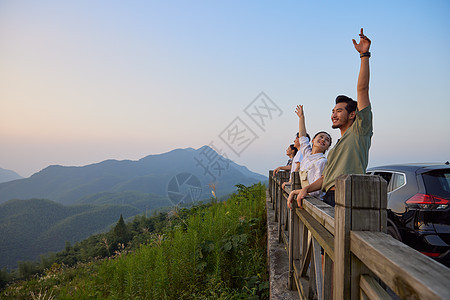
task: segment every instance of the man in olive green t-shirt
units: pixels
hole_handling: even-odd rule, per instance
[[[321,178],[300,190],[297,196],[297,202],[301,207],[301,200],[309,193],[322,189],[326,194],[323,201],[334,207],[334,193],[335,179],[342,174],[365,174],[368,162],[368,153],[371,143],[371,138],[373,133],[372,120],[372,114],[369,96],[369,80],[370,76],[369,63],[370,54],[369,50],[371,42],[363,33],[363,29],[361,29],[359,44],[353,38],[353,43],[361,58],[361,63],[357,86],[357,102],[348,97],[340,95],[336,99],[336,104],[332,112],[331,118],[332,122],[332,128],[338,128],[341,133],[341,137],[335,146],[328,154],[328,160]]]

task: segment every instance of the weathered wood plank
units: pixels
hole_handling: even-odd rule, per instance
[[[287,205],[287,200],[283,200],[283,205],[284,221],[283,228],[284,230],[288,230],[289,222],[289,210],[290,210]]]
[[[275,181],[274,179],[274,197],[275,201],[274,205],[275,209],[275,222],[278,222],[279,220],[279,190],[280,190],[279,186],[276,179]]]
[[[314,268],[314,257],[313,244],[311,239],[311,250],[312,248],[311,255],[311,260],[308,271],[309,281],[309,288],[308,299],[315,299],[317,298],[316,287],[316,274]]]
[[[301,183],[299,173],[298,171],[292,173],[293,177],[293,179],[292,190],[301,189]]]
[[[359,300],[360,296],[360,279],[363,274],[371,274],[370,270],[355,256],[351,254],[351,266],[350,275],[351,287],[350,285],[351,293],[351,299],[357,299]]]
[[[296,228],[298,225],[298,221],[296,222],[298,219],[294,211],[296,205],[294,202],[293,205],[294,209],[289,209],[289,218],[288,222],[289,226],[288,229],[289,233],[288,250],[289,270],[288,283],[288,289],[292,290],[295,289],[294,272],[293,263],[295,258],[294,248],[295,250],[296,246],[295,243],[299,241],[296,239],[298,228]]]
[[[334,274],[335,284],[334,290],[336,299],[360,299],[360,290],[359,286],[360,276],[368,271],[361,261],[354,257],[350,253],[350,230],[357,230],[382,231],[386,224],[381,224],[384,217],[386,204],[385,205],[387,195],[383,194],[385,181],[381,181],[378,176],[360,175],[341,175],[336,180],[335,234],[335,270]]]
[[[278,192],[277,201],[277,222],[278,238],[278,242],[281,243],[282,241],[282,234],[281,236],[282,228],[282,188],[280,183],[277,187],[277,194]]]
[[[351,209],[347,209],[347,207],[351,207],[351,177],[343,177],[344,175],[336,179],[336,185],[335,200],[336,204],[335,209],[335,235],[334,245],[335,249],[334,258],[334,288],[333,293],[335,299],[350,299],[350,263],[349,234],[351,223]]]
[[[300,262],[301,261],[298,260],[294,261],[294,272],[295,276],[294,277],[298,292],[299,292],[299,298],[302,299],[308,299],[307,296],[309,292],[309,280],[306,278],[301,278],[300,275]]]
[[[300,219],[296,216],[295,211],[296,210],[292,210],[293,219],[292,230],[292,240],[293,248],[292,246],[293,259],[295,260],[300,258],[300,248],[301,244],[300,235]]]
[[[374,300],[385,300],[392,299],[388,293],[384,290],[374,278],[368,275],[362,275],[360,278],[360,287],[362,291],[366,294],[369,299]]]
[[[304,225],[306,226],[313,236],[325,250],[333,260],[334,256],[334,238],[330,232],[328,231],[317,221],[304,210],[300,209],[296,209],[296,213]]]
[[[386,234],[380,232],[358,231],[350,233],[351,245],[351,251],[355,255],[388,286],[403,299],[450,299],[450,269],[423,255]]]
[[[307,254],[308,241],[309,237],[310,234],[308,229],[305,224],[304,225],[302,221],[302,228],[301,245],[301,258],[303,259]]]
[[[306,254],[302,259],[302,261],[300,273],[300,277],[305,277],[307,273],[311,261],[312,249],[312,242],[310,237],[308,240]]]
[[[382,230],[385,226],[385,224],[381,224],[382,219],[382,215],[385,215],[385,209],[382,209],[386,200],[386,192],[383,197],[380,192],[382,189],[381,185],[386,183],[380,181],[380,177],[376,176],[358,175],[352,175],[352,199],[351,208],[352,212],[351,219],[351,230],[366,230],[376,232]],[[350,287],[351,291],[351,299],[360,299],[360,277],[364,274],[370,274],[370,272],[364,264],[356,257],[351,255]]]
[[[273,170],[269,170],[269,194],[271,197],[271,202],[273,201],[272,196],[273,179],[273,172],[274,172]]]
[[[288,231],[283,231],[282,234],[282,241],[285,247],[285,249],[289,249],[289,238]]]
[[[323,300],[323,276],[321,259],[320,246],[316,239],[313,236],[312,240],[313,246],[313,261],[314,269],[313,269],[315,276],[316,282],[316,286],[315,286],[318,298],[318,300]]]
[[[378,176],[358,175],[351,175],[352,179],[352,202],[351,204],[353,208],[362,209],[374,209],[378,210],[381,208],[381,204],[380,199],[381,199],[380,188],[380,180]],[[367,190],[370,189],[370,191]]]
[[[309,281],[303,278],[299,278],[298,280],[298,284],[297,286],[301,288],[301,292],[300,292],[299,293],[299,299],[304,300],[309,300],[307,296],[309,292],[308,286],[309,282]],[[299,292],[300,290],[299,288]]]
[[[362,291],[364,290],[360,290],[360,300],[370,300],[367,295]]]
[[[333,286],[333,262],[327,252],[325,252],[324,257],[324,263],[323,272],[324,276],[323,283],[323,299],[327,300],[331,300],[333,298],[333,294],[332,290]]]
[[[303,208],[317,220],[323,226],[334,236],[335,218],[334,220],[335,212],[335,208],[314,197],[308,196],[303,200]]]

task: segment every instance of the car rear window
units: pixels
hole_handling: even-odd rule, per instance
[[[433,171],[422,174],[427,194],[433,195],[444,198],[450,199],[450,169],[446,170],[441,170]]]
[[[392,183],[392,190],[395,190],[400,187],[404,185],[405,183],[405,176],[406,175],[397,173],[394,178],[393,182]]]

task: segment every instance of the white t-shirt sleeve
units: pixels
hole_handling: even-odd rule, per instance
[[[309,172],[308,175],[308,181],[310,184],[314,182],[322,176],[322,173],[326,164],[327,160],[326,158],[322,158],[315,162],[315,165],[313,169],[313,172]],[[311,173],[313,174],[310,174]],[[310,176],[311,175],[313,176]]]
[[[301,152],[303,157],[306,157],[311,154],[312,150],[310,143],[308,138],[304,136],[300,136],[299,139],[300,147],[299,152]]]
[[[300,163],[303,157],[302,156],[301,152],[299,150],[296,155],[294,157],[293,162],[291,168],[291,173],[294,172],[297,166],[297,163]]]

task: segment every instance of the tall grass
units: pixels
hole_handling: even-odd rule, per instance
[[[231,299],[268,298],[268,287],[266,266],[265,211],[265,187],[260,184],[249,187],[238,185],[238,192],[224,202],[214,203],[210,206],[192,209],[188,218],[167,229],[165,234],[160,235],[149,245],[142,246],[134,252],[121,252],[113,259],[108,259],[96,264],[91,264],[87,275],[84,267],[73,270],[74,274],[71,279],[71,283],[60,281],[56,283],[45,285],[42,279],[39,288],[44,288],[60,299],[197,299],[209,299],[214,298]],[[39,291],[37,284],[34,289]]]

